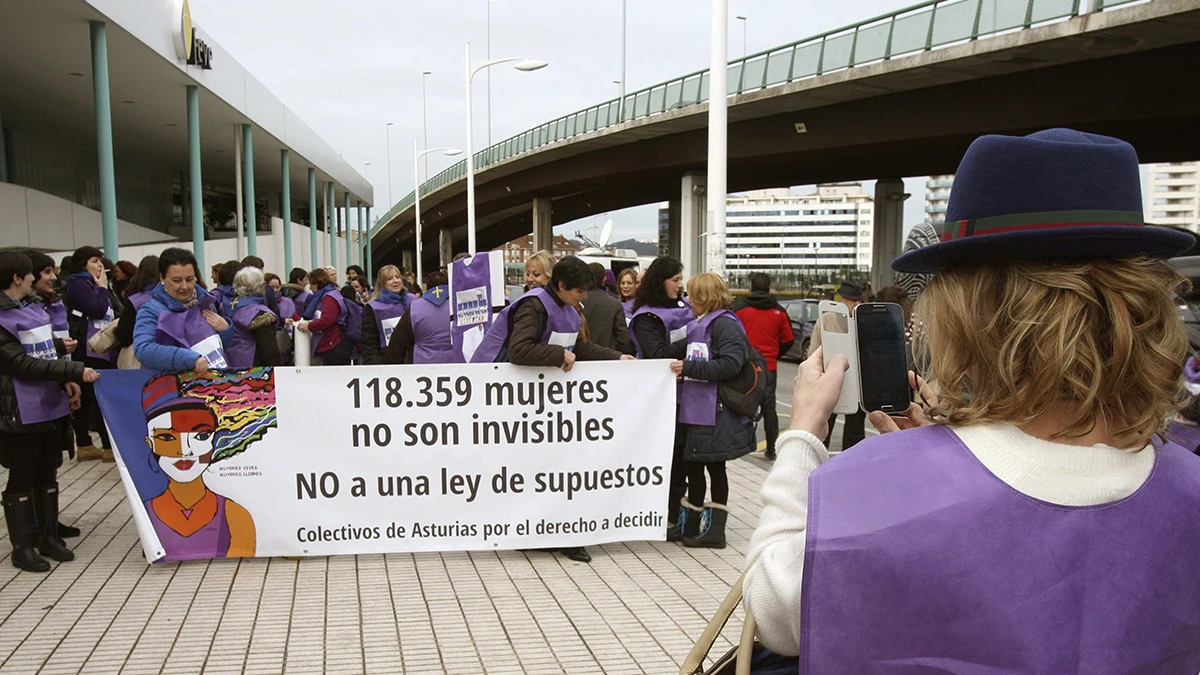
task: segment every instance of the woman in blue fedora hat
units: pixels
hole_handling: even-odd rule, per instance
[[[826,371],[819,352],[802,365],[797,376],[791,430],[779,437],[777,461],[762,490],[762,520],[751,540],[743,598],[764,643],[777,652],[800,655],[801,672],[1197,673],[1200,664],[1200,459],[1173,443],[1154,440],[1185,401],[1181,374],[1189,345],[1173,301],[1184,280],[1163,261],[1193,245],[1191,235],[1143,224],[1137,156],[1132,146],[1118,139],[1055,128],[1023,137],[985,136],[972,143],[961,163],[938,242],[897,257],[893,270],[936,274],[918,301],[930,382],[909,376],[928,403],[895,420],[875,411],[870,420],[883,432],[830,460],[820,440],[841,389],[845,360],[837,356]]]

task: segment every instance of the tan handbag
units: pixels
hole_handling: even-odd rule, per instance
[[[113,320],[88,340],[87,345],[94,354],[106,354],[120,344],[115,333],[118,321]]]
[[[707,670],[703,669],[703,661],[708,655],[717,637],[722,631],[741,600],[744,577],[744,572],[732,587],[713,618],[709,623],[699,639],[684,661],[680,669],[680,675],[749,675],[754,647],[756,624],[752,614],[747,613],[738,645],[716,660]]]

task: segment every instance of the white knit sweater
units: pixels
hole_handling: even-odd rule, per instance
[[[777,439],[777,461],[762,487],[762,509],[759,526],[751,537],[743,595],[744,608],[756,617],[759,639],[774,652],[796,656],[800,638],[800,608],[807,515],[809,474],[829,458],[822,441],[806,431],[787,431]],[[1016,490],[1044,501],[1069,506],[1093,505],[1114,501],[1132,494],[1149,476],[1155,459],[1152,447],[1136,453],[1099,444],[1088,447],[1053,443],[1027,435],[1012,425],[997,424],[953,428],[956,434],[987,469]]]

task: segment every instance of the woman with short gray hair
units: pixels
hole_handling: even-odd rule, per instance
[[[233,280],[233,289],[236,296],[230,307],[231,320],[234,326],[234,341],[227,353],[230,369],[245,369],[253,367],[282,365],[282,360],[277,335],[278,317],[267,307],[265,299],[265,277],[262,271],[253,267],[245,267],[238,271]]]

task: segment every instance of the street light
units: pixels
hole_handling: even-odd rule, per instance
[[[428,148],[427,122],[426,105],[426,77],[433,73],[430,71],[424,71],[422,74],[422,109],[423,131],[423,146]],[[426,158],[424,166],[424,180],[428,181],[428,161]]]
[[[424,283],[422,260],[422,254],[420,196],[420,184],[417,172],[420,159],[431,153],[440,152],[447,156],[455,156],[463,153],[459,148],[443,147],[421,151],[418,148],[418,142],[414,138],[414,192],[415,200],[414,205],[416,248],[416,269],[417,283]]]
[[[387,139],[387,147],[388,181],[388,208],[390,209],[393,204],[392,199],[392,185],[390,153],[390,127],[394,125],[394,123],[388,122],[385,126],[385,132]]]
[[[525,57],[518,57],[490,60],[475,66],[471,65],[470,44],[466,44],[466,89],[467,145],[466,151],[468,211],[468,243],[469,255],[474,256],[476,252],[476,232],[473,139],[473,125],[471,83],[475,74],[486,68],[505,63],[516,62],[514,68],[519,71],[526,72],[537,70],[548,66],[546,62],[529,59]]]
[[[747,47],[747,29],[748,21],[747,17],[743,16],[736,16],[735,18],[743,23],[743,58],[746,57],[748,52]]]

